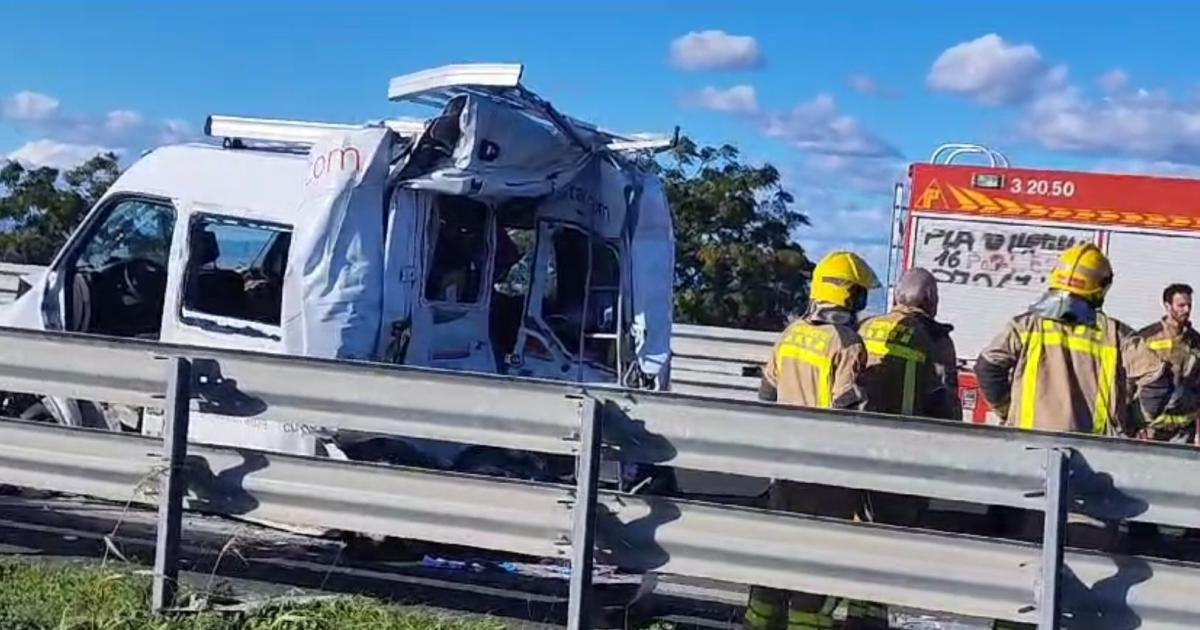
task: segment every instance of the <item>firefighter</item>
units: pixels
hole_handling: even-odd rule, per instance
[[[1129,431],[1127,404],[1130,381],[1138,388],[1138,400],[1149,417],[1157,417],[1165,407],[1172,390],[1170,370],[1128,326],[1110,317],[1100,309],[1114,276],[1108,259],[1099,248],[1090,243],[1078,245],[1063,252],[1049,276],[1049,290],[1027,312],[1014,318],[979,356],[974,367],[985,398],[1006,425],[1020,428],[1114,436]],[[1115,526],[1072,513],[1068,520],[1068,538],[1083,546],[1107,548],[1115,539]],[[1011,532],[1028,539],[1036,539],[1042,523],[1040,512],[1020,512]],[[997,620],[994,629],[1028,627]]]
[[[918,267],[904,272],[896,286],[895,305],[892,312],[865,321],[859,331],[868,354],[867,367],[861,380],[870,411],[956,420],[962,420],[962,410],[958,395],[956,352],[949,334],[954,327],[935,321],[939,301],[937,281],[929,271]]]
[[[1146,346],[1170,366],[1174,378],[1175,392],[1165,411],[1156,417],[1144,417],[1137,405],[1131,405],[1130,414],[1142,418],[1139,435],[1150,440],[1180,443],[1193,443],[1197,437],[1196,424],[1200,411],[1200,336],[1191,326],[1190,317],[1193,289],[1185,284],[1172,284],[1163,289],[1162,302],[1165,313],[1161,320],[1143,328],[1137,334],[1146,340]],[[1128,524],[1127,553],[1144,555],[1156,553],[1163,540],[1159,527],[1153,523],[1134,522]],[[1197,530],[1188,529],[1185,534],[1190,537],[1197,537]]]
[[[850,252],[836,251],[825,256],[813,270],[809,305],[804,315],[786,329],[774,347],[772,358],[765,366],[760,393],[762,400],[812,407],[847,409],[862,409],[866,400],[857,382],[866,364],[867,354],[857,330],[857,315],[865,306],[869,290],[879,287],[876,275],[862,258]],[[755,630],[814,630],[831,628],[837,599],[830,596],[752,586],[743,626]],[[864,495],[858,491],[821,485],[779,480],[773,483],[768,493],[768,504],[771,509],[844,518],[869,519]],[[846,629],[881,629],[887,627],[887,607],[879,604],[851,601],[847,608]]]
[[[1165,313],[1161,320],[1140,330],[1137,334],[1145,339],[1147,347],[1170,365],[1175,381],[1175,394],[1165,413],[1149,419],[1145,424],[1145,435],[1152,440],[1182,443],[1193,443],[1196,438],[1196,423],[1200,404],[1200,334],[1191,327],[1190,316],[1193,289],[1185,284],[1172,284],[1163,289],[1162,302]]]
[[[1130,430],[1126,402],[1129,395],[1126,379],[1137,384],[1139,402],[1150,417],[1157,417],[1164,409],[1172,389],[1170,370],[1129,327],[1100,310],[1114,276],[1108,259],[1098,247],[1089,243],[1072,247],[1062,254],[1050,274],[1048,292],[1025,313],[1014,318],[980,355],[975,368],[985,399],[1003,419],[1003,424],[1028,429],[1115,435]]]
[[[935,321],[939,302],[937,281],[928,270],[918,267],[907,270],[900,278],[895,289],[895,306],[889,313],[869,319],[862,324],[859,331],[868,354],[866,367],[860,381],[864,391],[867,410],[907,416],[919,416],[961,421],[962,411],[958,395],[956,351],[950,336],[953,326]],[[923,498],[883,492],[870,492],[868,498],[874,521],[895,525],[913,527],[920,525],[929,502]]]

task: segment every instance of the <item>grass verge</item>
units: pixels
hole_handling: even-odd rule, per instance
[[[0,559],[0,630],[313,630],[336,629],[361,630],[372,629],[425,630],[500,630],[506,626],[499,621],[476,617],[452,617],[408,610],[366,598],[352,597],[323,600],[307,604],[284,604],[263,607],[249,612],[206,612],[157,617],[148,613],[150,579],[141,567],[126,565],[107,566],[35,563]]]

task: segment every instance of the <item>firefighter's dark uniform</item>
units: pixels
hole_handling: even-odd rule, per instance
[[[898,305],[891,312],[865,321],[859,331],[868,354],[867,364],[861,380],[869,410],[885,413],[956,420],[962,420],[962,410],[958,395],[956,352],[949,334],[954,328],[946,324],[939,323],[918,307]]]
[[[938,322],[918,307],[900,304],[888,313],[866,320],[859,329],[868,356],[864,372],[859,380],[865,395],[865,408],[870,411],[908,416],[916,416],[961,421],[962,411],[958,393],[956,350],[949,334],[953,330],[952,326]],[[929,502],[925,498],[875,491],[867,495],[874,521],[901,526],[919,526]]]

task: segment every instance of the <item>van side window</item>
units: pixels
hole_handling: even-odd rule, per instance
[[[276,326],[280,324],[282,287],[291,235],[290,229],[282,225],[204,214],[193,216],[189,229],[189,256],[184,282],[183,304],[186,309],[195,312]]]
[[[165,296],[170,243],[175,222],[175,210],[167,203],[131,198],[118,201],[91,231],[82,246],[66,266],[67,330],[117,336],[157,339],[160,333]]]
[[[452,196],[441,196],[437,199],[436,220],[431,223],[432,250],[426,282],[425,298],[431,302],[466,303],[476,303],[480,301],[488,255],[489,244],[488,226],[490,211],[487,205],[464,197]]]

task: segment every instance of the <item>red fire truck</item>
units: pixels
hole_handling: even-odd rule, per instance
[[[1200,289],[1200,180],[1143,176],[1013,168],[1002,154],[979,145],[956,144],[939,147],[928,162],[911,165],[906,182],[897,185],[893,212],[892,283],[899,275],[897,270],[918,266],[929,269],[938,280],[941,299],[939,318],[955,326],[954,337],[961,367],[960,388],[965,416],[980,424],[999,421],[986,407],[971,369],[973,361],[1008,319],[1023,311],[1045,290],[1048,274],[1061,251],[1081,242],[1094,242],[1108,254],[1116,273],[1104,310],[1137,329],[1161,317],[1161,291],[1169,282],[1184,282]],[[987,164],[964,164],[962,158],[972,156]]]

